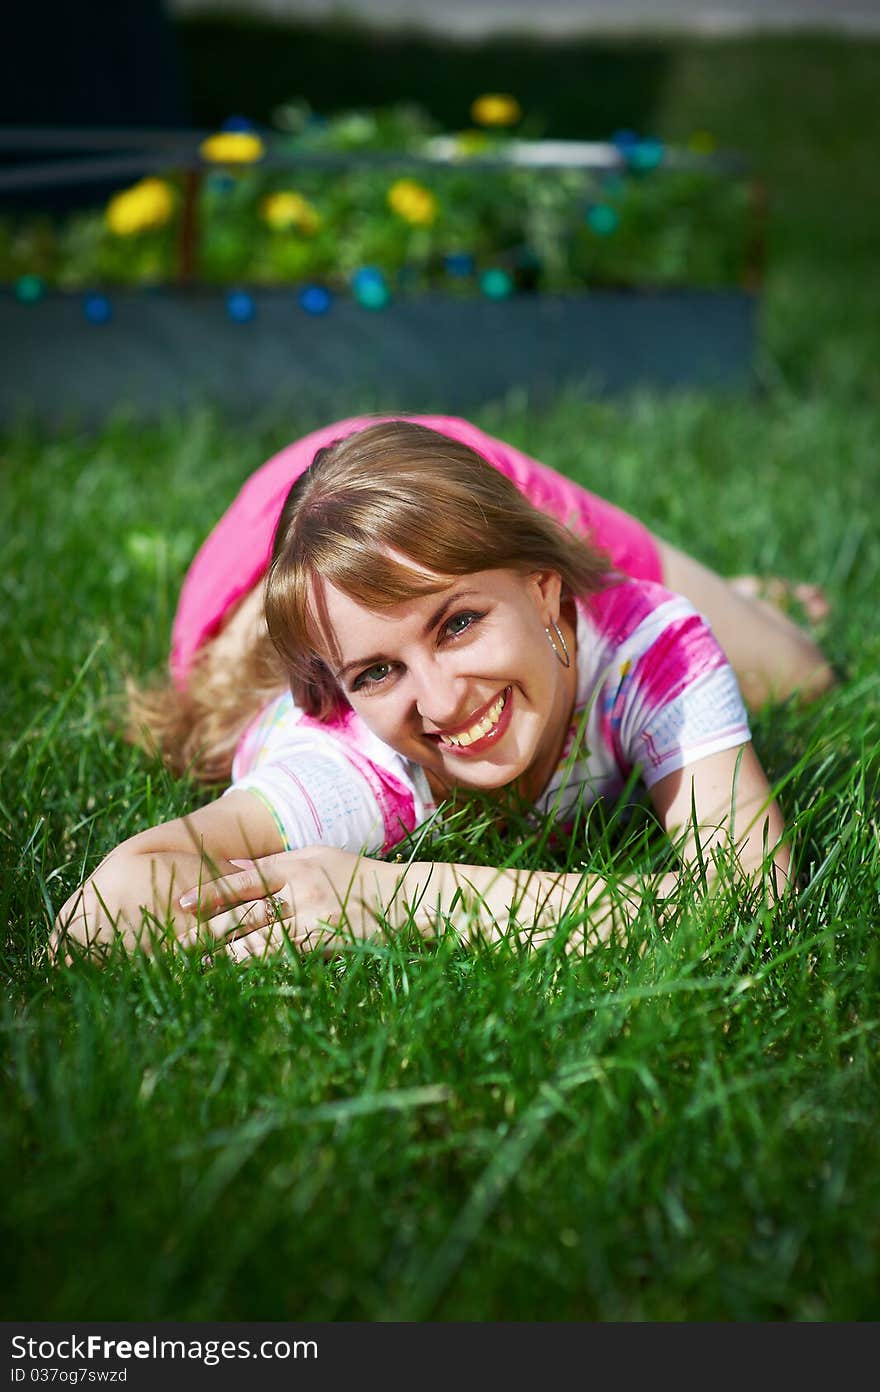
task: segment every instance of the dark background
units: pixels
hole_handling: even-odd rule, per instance
[[[277,25],[254,19],[204,18],[172,21],[157,0],[91,0],[76,6],[68,0],[45,0],[41,5],[17,6],[5,21],[6,40],[0,49],[0,125],[181,127],[214,128],[232,114],[269,124],[276,105],[303,98],[318,112],[417,101],[441,126],[456,130],[471,125],[468,108],[474,96],[487,91],[513,91],[529,116],[529,134],[563,138],[604,138],[623,126],[649,133],[668,61],[668,50],[656,42],[571,40],[541,41],[531,37],[494,38],[478,43],[453,43],[422,33],[367,30],[348,22]],[[126,181],[0,198],[0,206],[59,210],[98,202]],[[7,149],[0,157],[7,166],[26,156]]]
[[[665,65],[664,48],[643,41],[539,40],[533,37],[494,37],[483,42],[455,44],[425,33],[366,30],[348,22],[277,25],[255,19],[169,18],[158,0],[93,0],[74,5],[68,0],[45,0],[36,6],[16,5],[5,18],[0,61],[0,124],[212,126],[234,112],[267,122],[275,105],[299,95],[320,111],[412,100],[426,106],[439,121],[454,128],[469,124],[468,107],[472,94],[497,90],[514,92],[525,109],[544,113],[548,136],[605,135],[621,124],[649,127]]]

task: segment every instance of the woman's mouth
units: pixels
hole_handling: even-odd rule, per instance
[[[513,703],[511,687],[506,687],[478,721],[466,729],[455,734],[440,734],[434,737],[439,743],[443,750],[457,756],[469,756],[482,753],[496,743],[506,731],[510,723]]]

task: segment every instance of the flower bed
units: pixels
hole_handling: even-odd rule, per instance
[[[333,360],[351,355],[333,339],[359,343],[366,357],[350,363],[342,383],[400,396],[399,408],[421,405],[432,384],[442,393],[430,403],[466,405],[514,384],[543,389],[548,360],[566,377],[592,377],[597,386],[726,380],[743,375],[751,355],[757,278],[754,189],[740,174],[702,148],[674,151],[624,132],[604,145],[544,142],[511,133],[520,113],[512,98],[486,95],[471,108],[481,127],[452,136],[436,131],[418,108],[349,113],[326,121],[296,104],[280,109],[275,132],[257,132],[242,122],[206,138],[184,134],[112,164],[142,175],[101,207],[58,218],[0,219],[0,278],[10,287],[0,310],[19,345],[19,366],[0,390],[0,410],[67,413],[85,398],[71,395],[71,358],[63,381],[48,372],[56,353],[43,341],[62,332],[69,347],[78,332],[90,375],[104,379],[107,405],[120,398],[151,403],[168,364],[175,403],[186,384],[199,399],[216,391],[210,358],[223,353],[250,379],[244,363],[262,360],[260,400],[283,382],[311,382],[319,343]],[[463,369],[458,335],[477,336],[484,350]],[[82,177],[110,166],[106,155],[79,165]],[[148,370],[151,336],[162,343],[163,362]],[[542,364],[529,351],[529,335],[542,341]],[[134,132],[118,133],[118,147],[137,145]],[[119,352],[127,353],[131,372],[120,373]],[[520,347],[504,342],[512,331],[525,337]]]

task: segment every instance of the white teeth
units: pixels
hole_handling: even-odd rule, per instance
[[[494,727],[500,717],[505,705],[506,693],[503,693],[480,721],[474,726],[458,735],[442,735],[440,739],[442,744],[454,747],[467,746],[489,733]]]

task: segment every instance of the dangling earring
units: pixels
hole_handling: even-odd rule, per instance
[[[565,638],[557,622],[553,620],[552,627],[545,627],[545,632],[554,654],[561,665],[566,669],[570,668],[571,661]]]

